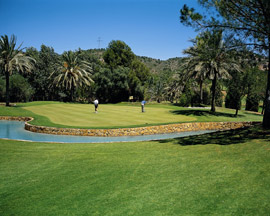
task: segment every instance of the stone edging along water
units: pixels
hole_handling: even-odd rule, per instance
[[[143,127],[131,128],[107,129],[83,129],[65,128],[61,128],[32,125],[28,122],[34,119],[30,117],[16,117],[0,116],[0,120],[10,120],[25,121],[25,129],[29,131],[40,133],[52,134],[57,135],[66,135],[89,136],[116,137],[117,136],[139,136],[144,135],[165,134],[172,133],[193,131],[210,130],[228,130],[246,127],[251,126],[261,122],[199,122],[183,123],[163,125]]]

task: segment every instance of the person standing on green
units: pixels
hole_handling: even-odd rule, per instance
[[[98,106],[99,102],[98,101],[96,98],[94,101],[95,111],[97,114]]]
[[[144,99],[141,103],[142,112],[146,112],[145,111],[144,109],[146,102]]]

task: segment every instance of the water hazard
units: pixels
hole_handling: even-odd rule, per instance
[[[144,135],[142,136],[130,136],[108,137],[103,137],[81,136],[56,135],[37,133],[31,132],[24,129],[24,122],[16,121],[12,121],[0,120],[0,138],[16,140],[32,141],[37,142],[46,142],[69,143],[99,143],[122,142],[127,142],[144,141],[157,140],[173,138],[204,134],[207,133],[215,132],[215,130],[194,131],[190,132],[173,133],[167,134]]]

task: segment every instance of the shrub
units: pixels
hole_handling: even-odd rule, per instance
[[[241,109],[241,95],[231,91],[228,91],[228,92],[225,99],[225,107],[228,108],[235,109],[239,109],[237,110]]]
[[[205,88],[204,90],[203,88],[203,104],[208,105],[210,105],[211,101],[211,94],[209,88]]]
[[[26,102],[30,100],[34,93],[34,90],[24,77],[18,74],[16,74],[10,77],[10,101],[13,102]]]
[[[187,94],[183,93],[180,97],[179,101],[179,105],[184,107],[188,107],[190,105],[191,101],[189,97],[188,98]]]
[[[216,88],[215,103],[216,106],[222,107],[223,101],[223,95],[221,85],[218,83],[217,82]]]
[[[246,110],[251,111],[258,112],[259,106],[259,98],[258,94],[254,93],[249,93],[251,94],[248,94],[246,102]]]

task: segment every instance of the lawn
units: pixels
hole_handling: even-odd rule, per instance
[[[36,119],[31,124],[39,125],[59,127],[88,128],[107,128],[130,127],[134,127],[150,125],[167,124],[173,123],[198,121],[202,122],[211,121],[262,121],[262,116],[260,115],[244,111],[239,111],[239,115],[236,119],[234,116],[235,111],[230,109],[218,108],[216,113],[212,113],[209,109],[194,109],[179,107],[172,104],[147,104],[145,108],[146,112],[142,113],[139,103],[102,104],[99,107],[99,112],[95,113],[93,104],[78,104],[54,102],[33,102],[31,103],[19,104],[15,107],[0,107],[0,115],[25,116],[31,116]]]
[[[190,137],[159,141],[127,143],[95,144],[57,144],[11,141],[0,139],[0,215],[24,215],[28,216],[47,215],[147,215],[253,215],[270,215],[270,130],[266,131],[257,126],[251,128]]]
[[[6,140],[0,139],[0,215],[118,215],[240,215],[268,215],[270,210],[270,131],[256,126],[250,128],[219,132],[212,134],[158,141],[144,142],[98,144],[68,144],[27,142]],[[241,111],[238,118],[233,117],[234,110],[219,108],[216,113],[212,113],[208,110],[184,108],[168,104],[147,104],[145,113],[140,113],[140,105],[128,103],[101,105],[98,114],[94,113],[93,105],[52,102],[36,102],[32,103],[19,104],[15,107],[0,107],[0,115],[9,116],[31,116],[35,118],[35,124],[54,126],[81,127],[108,127],[146,125],[190,121],[261,121],[262,115]]]

